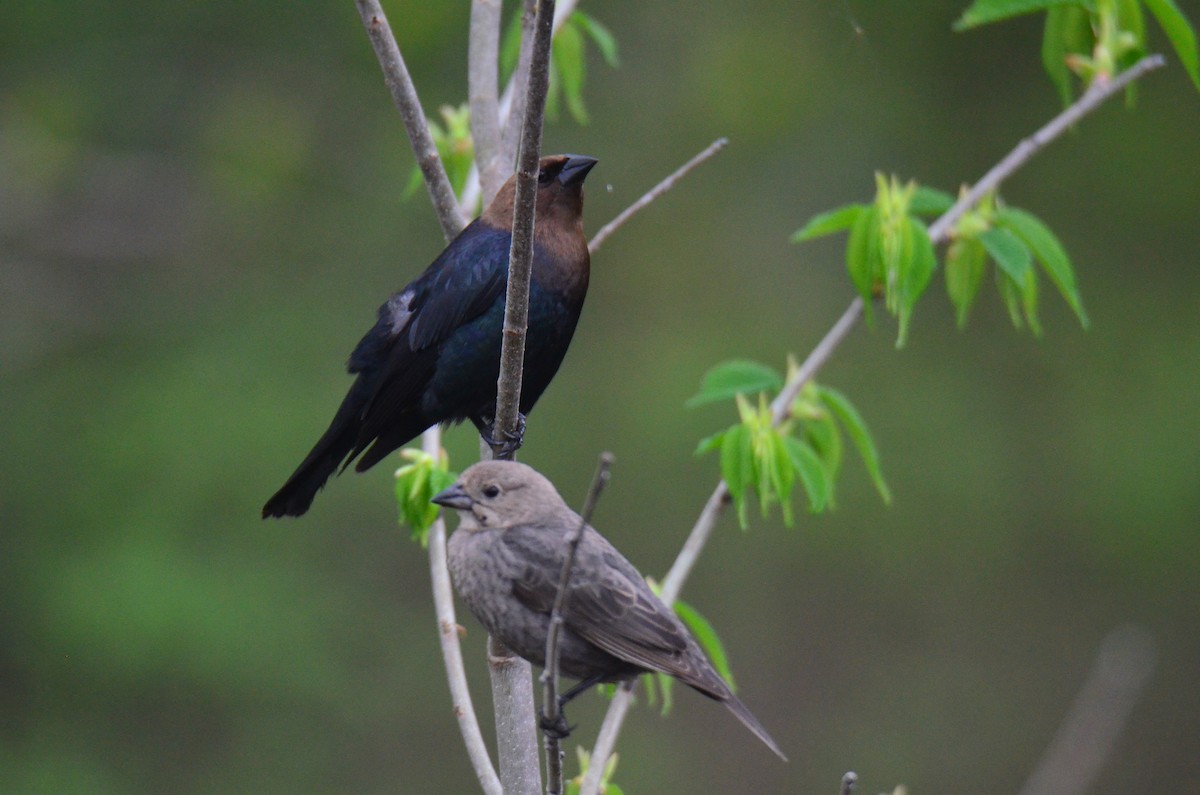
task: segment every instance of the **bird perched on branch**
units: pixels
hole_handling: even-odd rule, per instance
[[[448,542],[448,563],[454,586],[465,603],[489,632],[520,657],[544,668],[550,619],[567,549],[566,536],[582,522],[546,478],[527,465],[509,461],[484,461],[467,468],[454,485],[432,498],[435,503],[458,511],[461,522]],[[568,582],[558,657],[562,674],[581,681],[558,698],[560,706],[593,685],[628,680],[650,671],[667,673],[706,696],[720,702],[777,755],[786,759],[773,739],[717,673],[675,613],[654,594],[638,571],[594,528],[586,526]],[[565,735],[569,728],[564,718],[549,728]]]
[[[318,492],[333,473],[357,458],[356,471],[364,471],[435,424],[470,420],[489,441],[495,409],[515,195],[515,176],[506,182],[479,218],[466,227],[421,275],[379,307],[377,324],[364,336],[349,358],[348,371],[358,375],[324,435],[279,491],[263,506],[263,517],[302,516]],[[541,158],[538,179],[527,336],[519,411],[524,419],[559,369],[572,338],[588,288],[590,260],[582,225],[583,182],[597,160],[588,156],[560,155]],[[516,447],[522,442],[518,439],[500,440]]]

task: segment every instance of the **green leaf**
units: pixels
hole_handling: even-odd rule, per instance
[[[787,451],[804,487],[808,497],[811,513],[819,513],[825,509],[828,503],[830,487],[826,472],[821,460],[809,445],[788,435],[784,440]]]
[[[825,470],[825,497],[826,501],[825,508],[832,509],[836,507],[836,483],[843,456],[842,435],[834,419],[826,409],[824,417],[818,420],[812,420],[805,423],[804,441],[818,456]]]
[[[578,26],[566,23],[559,30],[552,43],[552,53],[568,111],[578,124],[584,125],[588,123],[588,115],[584,104],[582,95],[585,77],[584,42]]]
[[[953,25],[955,32],[999,21],[1021,15],[1049,9],[1055,6],[1077,2],[1077,0],[976,0]]]
[[[618,48],[615,38],[608,28],[603,25],[594,18],[582,11],[576,10],[572,16],[572,21],[592,40],[603,57],[610,67],[615,68],[619,66]]]
[[[499,56],[500,74],[501,83],[507,82],[511,77],[518,63],[520,50],[522,32],[521,27],[522,9],[519,5],[511,17],[502,37]]]
[[[1015,328],[1020,329],[1024,326],[1022,315],[1021,294],[1020,286],[1004,270],[997,268],[995,272],[998,286],[1011,320]]]
[[[1041,55],[1044,69],[1057,89],[1064,107],[1071,103],[1073,95],[1072,73],[1067,64],[1067,56],[1078,51],[1071,45],[1081,24],[1087,36],[1092,36],[1087,14],[1084,10],[1074,6],[1058,6],[1048,10],[1044,27]]]
[[[748,394],[779,389],[783,383],[781,375],[771,367],[749,360],[732,360],[717,365],[708,371],[703,378],[699,392],[685,403],[685,407],[693,407],[730,398],[737,394]]]
[[[714,450],[720,450],[725,432],[726,431],[722,431],[704,438],[700,441],[696,449],[694,454],[698,456]]]
[[[767,438],[766,455],[767,459],[765,468],[770,487],[779,501],[785,525],[790,527],[793,523],[793,517],[791,501],[791,493],[795,480],[795,470],[779,429],[773,429]]]
[[[947,253],[945,267],[945,275],[947,291],[952,302],[956,309],[956,320],[959,328],[965,327],[970,308],[978,294],[986,268],[986,252],[981,242],[976,238],[957,238],[950,246]]]
[[[428,531],[437,517],[440,510],[439,506],[431,502],[433,496],[452,485],[457,475],[448,471],[444,455],[438,460],[418,448],[406,448],[400,452],[401,459],[411,462],[397,469],[395,488],[400,523],[412,528],[412,538],[425,546],[427,542]]]
[[[691,632],[715,669],[732,689],[736,688],[725,649],[711,623],[692,607],[681,600],[676,600],[673,607],[678,616]]]
[[[745,500],[745,490],[754,480],[752,442],[750,430],[742,423],[731,427],[724,433],[721,446],[721,467],[722,475],[734,500],[740,525],[744,529],[748,527]]]
[[[862,416],[845,395],[831,387],[819,386],[818,393],[822,402],[838,420],[846,430],[857,450],[878,492],[885,503],[891,504],[891,494],[882,473],[877,448]]]
[[[1040,337],[1043,333],[1037,316],[1038,296],[1038,283],[1035,269],[1030,268],[1024,282],[1021,286],[1022,302],[1026,319],[1033,334]]]
[[[911,315],[917,301],[927,287],[936,265],[936,257],[932,243],[924,224],[911,216],[907,221],[905,232],[904,261],[900,264],[898,307],[899,330],[896,348],[903,347],[906,340]]]
[[[948,193],[924,186],[918,185],[910,200],[909,207],[909,213],[916,215],[940,216],[951,208],[955,202],[954,197]]]
[[[843,206],[814,216],[807,221],[804,226],[790,236],[793,243],[809,240],[846,230],[851,229],[862,212],[867,209],[866,205],[856,203]]]
[[[668,714],[673,704],[672,690],[674,682],[673,677],[660,672],[655,672],[654,677],[656,681],[662,697],[662,705],[659,713],[664,716]]]
[[[1172,0],[1142,0],[1162,28],[1173,46],[1182,64],[1198,90],[1200,90],[1200,55],[1197,48],[1197,41],[1194,29],[1186,17]]]
[[[1076,285],[1073,269],[1067,253],[1053,232],[1039,219],[1026,211],[1013,208],[1004,208],[996,214],[996,224],[1010,231],[1026,245],[1041,264],[1047,276],[1074,312],[1085,330],[1090,324]]]
[[[847,243],[847,266],[853,284],[864,301],[864,307],[869,320],[876,283],[882,278],[882,266],[878,222],[878,210],[873,206],[863,208],[854,221]]]
[[[1032,255],[1028,247],[1007,229],[993,228],[982,233],[978,238],[988,253],[1002,270],[1018,285],[1024,285],[1028,272],[1032,271]]]

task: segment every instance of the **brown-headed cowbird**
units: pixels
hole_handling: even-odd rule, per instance
[[[469,467],[450,488],[435,496],[433,502],[458,511],[461,521],[448,543],[448,564],[456,591],[487,631],[518,655],[536,665],[544,666],[549,621],[566,551],[566,536],[582,522],[546,478],[527,465],[509,461],[484,461]],[[717,673],[674,612],[657,597],[631,563],[593,528],[586,526],[569,579],[559,646],[560,672],[581,682],[560,697],[560,705],[594,684],[624,681],[650,671],[666,673],[722,704],[775,753],[786,760],[773,739]],[[564,733],[565,719],[555,728]]]
[[[280,490],[263,506],[263,517],[300,516],[308,510],[317,492],[334,472],[357,458],[356,471],[364,471],[432,425],[470,420],[489,439],[495,408],[515,194],[515,178],[509,179],[479,218],[466,227],[423,273],[379,308],[377,322],[349,356],[348,371],[358,375],[326,432]],[[540,159],[527,336],[519,412],[527,415],[555,375],[568,349],[585,299],[591,262],[582,226],[582,188],[585,177],[597,161],[588,156],[560,155]]]

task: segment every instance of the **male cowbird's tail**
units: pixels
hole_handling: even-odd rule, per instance
[[[365,401],[365,394],[360,394],[360,384],[355,384],[344,399],[329,427],[303,461],[282,487],[267,501],[262,510],[263,518],[291,516],[297,517],[303,515],[310,507],[317,493],[356,445],[360,422],[360,413]]]
[[[787,758],[770,735],[745,705],[735,696],[730,694],[725,698],[721,699],[725,705],[739,720],[780,758],[786,762]]]

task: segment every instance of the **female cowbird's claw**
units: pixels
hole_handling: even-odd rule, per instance
[[[556,719],[552,720],[548,720],[544,715],[539,718],[539,723],[540,727],[545,734],[554,739],[560,741],[569,737],[574,727],[569,725],[566,719],[565,714],[560,711]]]

